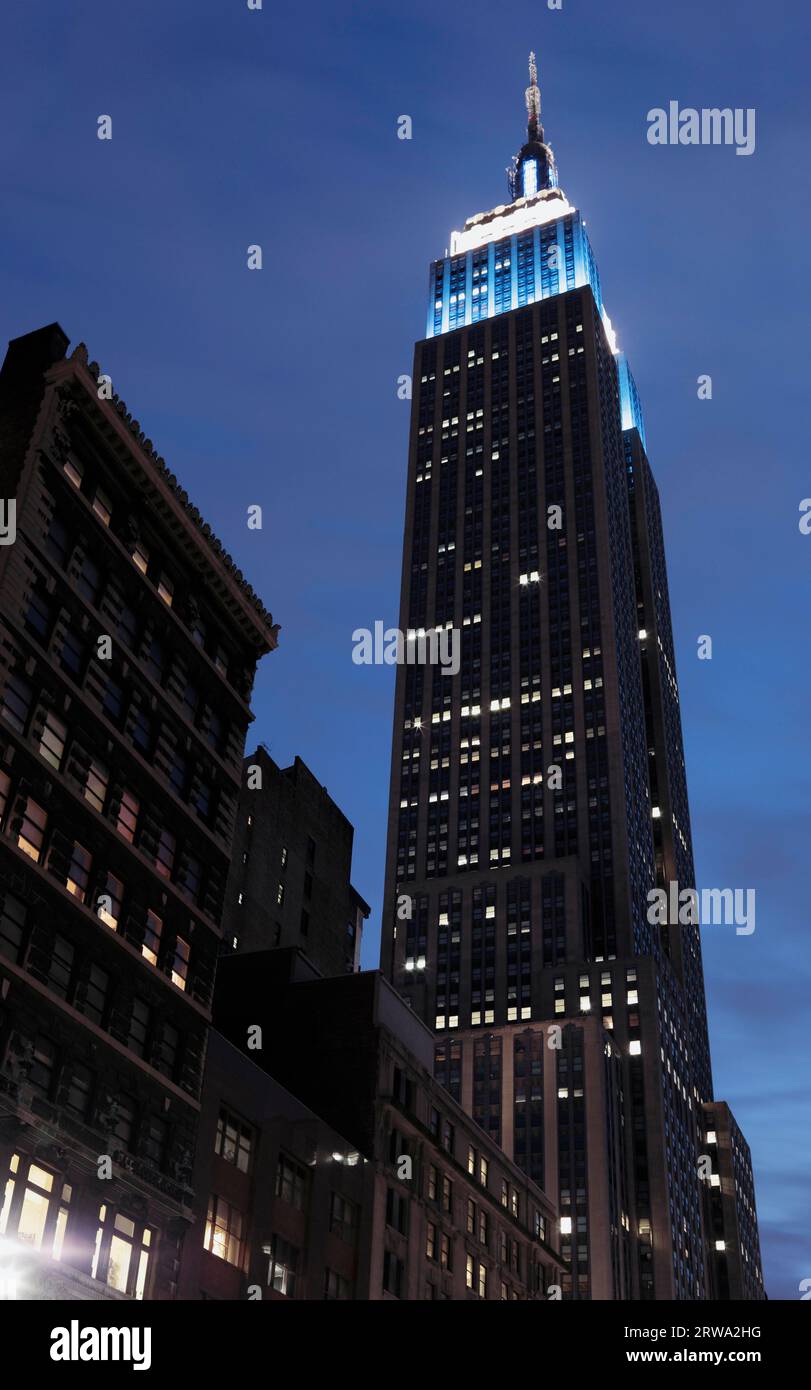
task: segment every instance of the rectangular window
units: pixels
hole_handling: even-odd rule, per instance
[[[146,575],[148,569],[149,557],[148,547],[140,540],[136,540],[132,552],[132,560],[136,567],[140,570],[142,574]]]
[[[390,1251],[386,1250],[384,1254],[383,1269],[383,1289],[397,1298],[401,1297],[404,1279],[404,1266],[401,1260]]]
[[[113,1135],[118,1144],[125,1150],[130,1151],[134,1143],[136,1124],[136,1112],[135,1101],[129,1096],[118,1094],[115,1099],[115,1117],[113,1127]]]
[[[58,771],[61,769],[67,737],[67,726],[50,711],[46,716],[40,740],[39,749],[40,755]]]
[[[452,1258],[452,1247],[451,1238],[448,1233],[442,1232],[440,1236],[440,1267],[451,1272],[453,1267]]]
[[[68,940],[56,933],[53,937],[46,981],[50,989],[64,999],[68,996],[72,973],[74,957],[74,947]]]
[[[156,1169],[161,1170],[164,1163],[168,1134],[168,1127],[166,1123],[156,1116],[150,1116],[144,1128],[143,1152],[146,1159]]]
[[[105,1015],[107,998],[109,987],[109,975],[97,965],[91,964],[86,979],[80,988],[76,1006],[84,1015],[99,1026],[103,1026]]]
[[[136,1300],[143,1300],[147,1286],[151,1261],[153,1232],[147,1227],[115,1212],[113,1208],[103,1205],[99,1208],[99,1214],[91,1272],[91,1276]]]
[[[46,547],[49,554],[62,569],[66,567],[69,545],[67,528],[58,516],[54,515],[51,519],[46,539]]]
[[[79,636],[69,628],[65,630],[60,657],[60,664],[73,677],[80,681],[84,669],[85,659],[85,647]]]
[[[350,1285],[348,1281],[334,1271],[327,1269],[325,1275],[325,1291],[324,1296],[325,1300],[348,1300],[351,1296]]]
[[[465,1282],[468,1289],[473,1289],[474,1285],[474,1259],[472,1255],[468,1254],[466,1256],[466,1275]]]
[[[157,1068],[171,1080],[175,1079],[180,1042],[180,1035],[177,1029],[168,1023],[164,1023],[161,1032],[159,1053],[156,1063]]]
[[[283,883],[278,883],[276,898],[277,905],[282,906],[284,902],[285,889]]]
[[[74,842],[71,851],[71,858],[67,876],[66,887],[68,891],[82,902],[86,902],[92,862],[92,857],[89,852],[77,842]]]
[[[401,1234],[406,1235],[408,1227],[408,1198],[390,1187],[387,1191],[386,1218],[387,1224]]]
[[[0,717],[18,732],[24,733],[27,722],[32,696],[32,689],[17,673],[11,673],[8,677],[3,694],[3,703],[0,709]]]
[[[102,584],[101,570],[89,556],[84,561],[81,572],[77,581],[77,589],[81,596],[90,604],[95,605],[99,597]]]
[[[18,1221],[16,1235],[18,1240],[38,1250],[43,1248],[49,1213],[53,1204],[56,1206],[54,1192],[55,1176],[34,1163],[30,1163],[23,1191],[23,1199]]]
[[[299,1210],[304,1210],[308,1176],[305,1170],[282,1153],[279,1159],[276,1176],[275,1195]]]
[[[452,1212],[453,1184],[449,1176],[443,1174],[442,1179],[442,1198],[441,1203],[443,1211],[451,1215]]]
[[[473,1199],[467,1199],[467,1216],[466,1229],[469,1234],[474,1234],[476,1229],[476,1207]]]
[[[478,1234],[479,1241],[482,1245],[487,1246],[488,1242],[488,1214],[481,1209],[479,1213]]]
[[[47,1099],[50,1098],[54,1083],[56,1068],[56,1047],[51,1041],[42,1035],[38,1035],[35,1040],[31,1064],[29,1070],[28,1081],[31,1087]]]
[[[130,735],[135,746],[145,757],[149,757],[152,745],[152,721],[147,712],[139,707],[133,710],[130,728]]]
[[[49,638],[52,621],[52,607],[46,596],[35,589],[31,595],[25,619],[26,625],[46,646]]]
[[[185,991],[187,986],[189,969],[190,948],[188,943],[181,937],[176,937],[171,973],[172,982],[181,989]]]
[[[117,832],[129,843],[134,844],[140,807],[139,799],[131,792],[123,789],[116,824]]]
[[[155,867],[157,872],[166,879],[171,879],[176,849],[176,840],[172,832],[164,827],[161,830],[155,858]]]
[[[142,1059],[146,1054],[149,1033],[150,1017],[150,1009],[144,1001],[136,997],[132,1002],[127,1043],[128,1048]]]
[[[350,1242],[354,1240],[357,1223],[357,1209],[354,1203],[336,1192],[331,1192],[330,1221],[330,1230],[343,1239]]]
[[[426,1256],[428,1259],[435,1260],[437,1256],[437,1228],[434,1223],[428,1222],[426,1228]]]
[[[66,1107],[83,1120],[89,1114],[93,1079],[91,1071],[82,1065],[76,1064],[73,1069],[69,1082],[66,1103]]]
[[[252,1129],[230,1112],[223,1108],[219,1112],[215,1142],[215,1153],[225,1161],[235,1166],[243,1173],[249,1172],[253,1134]]]
[[[112,502],[108,495],[100,488],[96,488],[92,504],[92,510],[99,518],[105,526],[109,526],[112,514]]]
[[[274,1290],[290,1298],[295,1297],[296,1281],[300,1251],[289,1242],[274,1234],[271,1241],[268,1283]]]
[[[487,1273],[485,1265],[479,1262],[478,1269],[478,1296],[481,1298],[486,1298],[486,1281]]]
[[[73,456],[69,456],[64,462],[63,467],[65,474],[74,487],[81,490],[81,486],[84,469],[84,466],[81,461]]]
[[[17,839],[17,844],[22,851],[36,862],[40,862],[44,841],[47,822],[47,812],[29,797],[23,814],[21,827]]]
[[[97,900],[97,916],[115,931],[121,916],[123,897],[123,882],[111,873],[107,872],[103,889]]]
[[[202,873],[201,861],[187,853],[183,857],[181,873],[178,877],[180,891],[192,901],[196,901],[200,892]]]
[[[103,710],[116,725],[120,722],[123,710],[123,690],[120,684],[110,676],[108,677],[102,703]]]
[[[172,580],[164,572],[159,579],[157,587],[158,595],[168,607],[172,606],[173,600],[174,588]]]
[[[142,955],[153,965],[157,966],[158,961],[163,924],[162,920],[152,909],[147,910],[144,938],[142,945]]]
[[[94,759],[91,763],[87,775],[87,779],[84,790],[84,797],[97,812],[103,813],[107,792],[109,775],[106,767]]]
[[[0,954],[15,963],[19,963],[22,956],[26,916],[25,903],[6,892],[0,914]]]

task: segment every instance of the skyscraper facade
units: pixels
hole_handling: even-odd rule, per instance
[[[582,217],[560,188],[553,153],[544,138],[534,57],[530,61],[527,139],[509,170],[510,202],[469,218],[431,269],[426,337],[416,345],[400,619],[402,631],[461,630],[459,674],[417,663],[400,665],[396,689],[382,958],[385,973],[436,1034],[436,1070],[451,1092],[560,1207],[566,1298],[695,1299],[721,1296],[716,1263],[741,1258],[735,1225],[717,1202],[711,1234],[707,1193],[719,1178],[736,1206],[735,1180],[719,1174],[707,1136],[715,1127],[699,930],[693,922],[651,920],[651,891],[695,882],[661,518],[637,388],[604,306],[598,271]],[[747,1297],[763,1297],[752,1195],[746,1192],[750,1281]]]
[[[66,357],[67,337],[56,324],[12,341],[0,375],[0,492],[16,518],[12,542],[0,548],[0,1237],[21,1298],[171,1298],[176,1295],[180,1248],[193,1219],[192,1179],[207,1037],[254,673],[258,659],[276,646],[277,627],[81,343]]]

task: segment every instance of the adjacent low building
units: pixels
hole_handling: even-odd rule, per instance
[[[363,922],[371,910],[351,884],[354,827],[299,756],[289,768],[279,768],[263,744],[245,758],[243,788],[237,811],[232,863],[227,886],[224,925],[225,951],[254,951],[291,946],[301,948],[325,975],[338,975],[359,970]]]
[[[197,1222],[183,1247],[180,1297],[276,1298],[548,1300],[559,1296],[563,1275],[557,1210],[545,1192],[520,1170],[433,1077],[433,1037],[377,971],[326,980],[298,950],[236,954],[222,961],[218,978],[215,1028],[210,1039],[195,1178]]]

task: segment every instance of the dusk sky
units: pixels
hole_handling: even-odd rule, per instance
[[[663,510],[699,885],[757,889],[755,934],[708,926],[703,933],[715,1093],[729,1102],[752,1148],[767,1292],[796,1300],[800,1280],[811,1275],[811,1116],[808,1047],[811,952],[809,945],[808,579],[811,537],[799,534],[799,502],[811,495],[808,431],[808,275],[809,23],[799,3],[565,0],[559,12],[534,3],[280,3],[251,13],[243,0],[114,1],[106,5],[45,0],[6,10],[0,42],[0,340],[56,321],[96,359],[282,627],[279,649],[262,663],[254,694],[254,734],[283,766],[299,753],[355,825],[354,884],[371,904],[363,964],[378,963],[394,670],[352,664],[352,629],[397,623],[409,410],[395,389],[424,330],[429,266],[467,216],[508,200],[504,167],[525,138],[524,93],[529,48],[537,50],[543,121],[567,197],[586,217],[608,311],[638,383]],[[647,112],[675,100],[682,106],[755,108],[756,152],[740,157],[732,147],[657,147],[646,142]],[[247,530],[246,508],[263,505],[264,530]],[[262,272],[246,269],[248,245],[262,244]],[[96,139],[99,115],[112,116],[113,140]],[[397,139],[399,115],[412,116],[413,140]],[[697,377],[712,376],[712,400],[698,400]],[[712,661],[697,659],[697,639],[712,636]]]

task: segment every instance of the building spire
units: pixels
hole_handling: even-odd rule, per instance
[[[557,175],[553,152],[545,142],[544,130],[540,120],[541,112],[541,97],[538,81],[536,56],[533,50],[529,56],[529,73],[530,83],[525,92],[525,99],[527,114],[527,141],[513,161],[508,171],[508,181],[512,198],[533,196],[542,191],[557,187]]]
[[[540,124],[541,103],[540,90],[538,86],[536,58],[534,51],[529,54],[529,68],[530,84],[525,93],[525,97],[528,119],[528,142],[543,140],[543,133]]]

